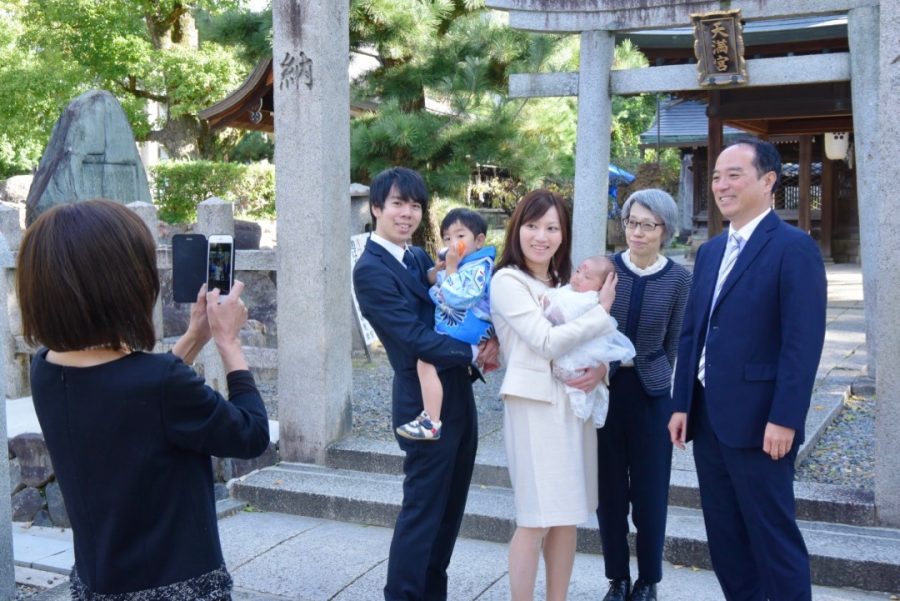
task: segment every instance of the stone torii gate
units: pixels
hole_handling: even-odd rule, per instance
[[[860,230],[870,374],[876,374],[878,405],[876,436],[876,508],[879,519],[886,525],[900,526],[900,420],[900,299],[893,293],[900,285],[900,211],[895,210],[892,192],[898,169],[878,157],[900,157],[900,2],[872,0],[735,0],[727,3],[707,0],[487,0],[488,7],[509,12],[509,26],[526,31],[581,34],[581,53],[579,73],[523,74],[510,77],[510,95],[516,97],[553,96],[579,96],[574,207],[573,257],[577,260],[606,247],[606,190],[611,120],[611,95],[697,90],[696,65],[678,65],[611,71],[616,32],[689,26],[692,14],[739,8],[746,21],[826,14],[847,14],[850,52],[747,60],[750,86],[851,81],[859,200]]]

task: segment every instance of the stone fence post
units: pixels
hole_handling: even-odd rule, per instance
[[[125,205],[139,216],[151,232],[156,247],[159,247],[159,233],[157,212],[157,208],[153,204],[139,201]],[[153,314],[153,322],[156,335],[157,347],[164,336],[162,302],[162,298],[159,297],[154,307]]]
[[[0,453],[0,527],[0,577],[0,600],[12,600],[16,598],[12,533],[10,526],[12,518],[11,511],[10,470],[8,453]],[[0,279],[0,298],[7,299],[7,273],[13,273],[14,260],[4,235],[0,233],[0,268],[4,276]],[[0,422],[0,440],[7,441],[6,396],[6,385],[7,377],[5,369],[0,371]],[[7,311],[4,307],[0,312],[0,337],[4,342],[4,360],[10,365],[6,352],[7,341],[12,340],[8,326]],[[16,211],[16,226],[18,229],[18,211]]]
[[[198,205],[197,216],[197,232],[203,234],[208,237],[212,235],[234,235],[234,225],[233,204],[216,197],[210,197]],[[214,344],[210,343],[204,348],[199,357],[202,364],[206,383],[214,389],[224,394],[226,393],[226,376],[222,362],[215,348]]]
[[[11,206],[0,204],[0,234],[4,239],[3,252],[10,254],[7,266],[0,268],[0,298],[5,299],[6,303],[3,312],[3,320],[6,325],[0,338],[0,357],[4,361],[6,384],[5,390],[13,399],[29,394],[28,369],[29,364],[28,357],[16,356],[16,338],[23,335],[18,303],[15,293],[15,269],[11,251],[17,251],[22,237],[19,209]]]

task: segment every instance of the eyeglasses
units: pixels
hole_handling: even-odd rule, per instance
[[[622,223],[624,230],[633,230],[639,227],[642,232],[647,233],[653,232],[656,228],[665,225],[661,223],[645,222],[641,222],[630,219],[625,219]]]

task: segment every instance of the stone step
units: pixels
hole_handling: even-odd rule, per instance
[[[338,469],[311,465],[283,463],[246,476],[232,484],[232,496],[263,510],[379,526],[392,527],[400,507],[402,492],[401,477],[389,474]],[[824,586],[851,587],[874,591],[900,591],[900,530],[866,527],[801,520],[800,525],[811,557],[813,582]],[[513,501],[511,489],[496,486],[472,485],[461,531],[462,537],[505,543],[509,541],[514,529]],[[687,507],[670,507],[664,559],[674,564],[710,568],[703,518],[699,510]],[[588,553],[600,553],[600,543],[593,517],[591,523],[579,526],[578,551]]]
[[[861,526],[873,526],[876,522],[874,496],[871,492],[847,487],[798,481],[795,485],[798,519]],[[344,470],[354,470],[378,474],[401,475],[404,454],[394,442],[352,437],[340,442],[329,448],[326,458],[327,465],[332,468]],[[510,488],[510,483],[503,447],[488,441],[480,445],[472,480],[473,486]],[[696,474],[690,470],[673,469],[670,483],[669,504],[677,507],[700,508],[700,501]]]

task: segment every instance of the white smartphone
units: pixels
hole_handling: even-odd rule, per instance
[[[211,235],[208,239],[207,268],[207,290],[211,291],[215,288],[219,289],[222,296],[229,294],[233,283],[234,247],[233,237],[229,235]]]

